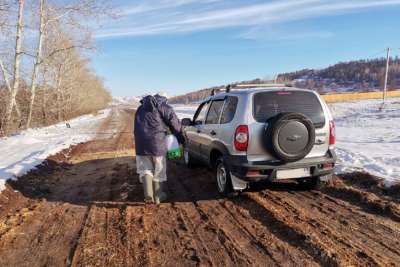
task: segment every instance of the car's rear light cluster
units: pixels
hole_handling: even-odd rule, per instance
[[[334,165],[333,163],[324,163],[322,166],[322,167],[324,170],[328,170],[333,169]]]
[[[247,151],[249,139],[249,133],[248,126],[246,125],[242,125],[238,126],[235,132],[234,141],[234,145],[236,150],[239,151]]]
[[[330,127],[329,134],[330,132],[329,137],[329,145],[331,146],[335,145],[336,141],[336,129],[334,121],[330,121],[329,125]]]
[[[249,170],[246,175],[247,177],[258,176],[260,175],[260,171],[256,170]]]

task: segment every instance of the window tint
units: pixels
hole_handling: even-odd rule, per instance
[[[194,119],[195,124],[197,125],[202,124],[204,123],[207,112],[208,106],[209,106],[208,103],[204,103],[200,105],[200,106],[196,112]]]
[[[325,124],[325,119],[322,107],[319,100],[313,93],[298,91],[285,91],[281,92],[262,92],[254,95],[254,106],[253,115],[257,122],[265,122],[271,118],[281,113],[288,112],[294,112],[303,114],[312,120],[316,127],[323,127]]]
[[[222,109],[224,102],[223,100],[216,100],[218,101],[213,101],[211,105],[207,116],[206,123],[207,124],[217,124],[219,123],[219,119]]]
[[[238,99],[237,97],[227,97],[226,101],[225,102],[224,110],[223,110],[220,123],[223,124],[228,123],[232,121],[235,115],[237,107]]]

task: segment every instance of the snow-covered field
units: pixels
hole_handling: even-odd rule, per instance
[[[366,171],[376,176],[384,178],[388,186],[400,181],[400,98],[388,99],[384,109],[380,110],[381,104],[381,100],[367,100],[350,102],[336,103],[330,105],[337,127],[337,146],[338,162],[336,170],[337,173],[356,171]],[[196,105],[176,105],[175,110],[180,118],[192,117],[197,107]]]
[[[177,116],[181,119],[186,118],[193,118],[194,114],[196,111],[199,105],[200,104],[189,104],[187,105],[173,105],[175,111]]]
[[[337,103],[331,105],[331,110],[335,118],[337,129],[337,152],[339,159],[339,163],[337,168],[337,172],[347,172],[356,170],[361,171],[366,171],[374,175],[384,178],[388,186],[400,181],[400,98],[388,99],[385,109],[380,110],[381,104],[381,100],[369,100],[353,102]]]
[[[57,153],[75,144],[87,141],[93,138],[98,128],[102,122],[109,114],[111,110],[107,109],[100,112],[97,116],[87,115],[69,121],[71,128],[67,128],[65,123],[61,123],[51,126],[42,128],[26,130],[17,135],[0,139],[0,148],[2,152],[0,159],[0,192],[4,189],[5,181],[25,174],[36,166],[40,164],[49,156]]]

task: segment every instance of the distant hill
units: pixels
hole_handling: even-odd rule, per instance
[[[226,85],[222,85],[213,87],[203,89],[189,93],[182,95],[169,98],[169,103],[174,104],[186,104],[200,101],[210,95],[213,90],[221,90],[226,88]],[[231,83],[231,85],[248,84],[261,84],[270,83],[273,81],[269,81],[260,79],[253,79],[255,80],[244,81]]]
[[[362,60],[346,62],[342,62],[323,69],[305,69],[294,72],[279,74],[277,78],[277,82],[292,82],[295,87],[312,89],[317,91],[321,94],[339,92],[360,92],[381,90],[383,87],[386,59],[373,59],[371,60]],[[226,85],[203,89],[183,95],[170,98],[169,102],[175,104],[183,104],[200,101],[210,94],[213,89],[222,89]],[[400,58],[391,58],[391,62],[388,83],[389,90],[400,88]],[[271,81],[259,79],[254,80],[238,82],[232,84],[251,84],[270,83]]]

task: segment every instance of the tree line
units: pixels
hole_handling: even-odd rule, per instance
[[[199,90],[182,95],[171,97],[169,99],[169,103],[174,104],[186,104],[193,103],[201,101],[210,95],[213,91],[217,92],[223,90],[225,90],[227,85],[219,85],[221,86],[217,86]],[[265,79],[253,79],[255,80],[242,81],[229,84],[232,86],[250,84],[258,84],[273,83],[273,81]]]
[[[297,87],[314,89],[323,92],[330,92],[346,88],[352,91],[368,91],[382,89],[384,84],[385,71],[386,67],[386,58],[377,58],[379,59],[361,60],[346,62],[341,62],[330,67],[318,70],[312,69],[305,69],[294,72],[281,74],[278,76],[278,80],[289,80],[294,81]],[[399,88],[400,84],[400,59],[397,57],[390,59],[390,64],[388,80],[388,86],[391,91]]]
[[[106,1],[98,0],[73,0],[69,1],[57,0],[0,0],[0,135],[7,135],[26,128],[48,125],[102,109],[110,102],[111,98],[102,81],[91,69],[88,57],[94,50],[91,25],[104,14],[109,14],[109,8]]]
[[[305,69],[298,71],[280,74],[274,80],[268,79],[256,79],[248,81],[235,82],[231,85],[259,84],[272,83],[291,83],[296,87],[315,90],[322,94],[327,93],[333,93],[345,89],[356,92],[379,90],[383,88],[384,79],[385,75],[386,59],[380,58],[378,59],[362,60],[346,62],[342,62],[326,68],[317,70],[315,69]],[[186,104],[200,101],[210,95],[213,90],[224,90],[226,85],[223,85],[199,90],[179,96],[171,97],[168,101],[173,104]],[[400,85],[400,58],[391,58],[388,80],[388,86],[389,90],[399,89]]]

